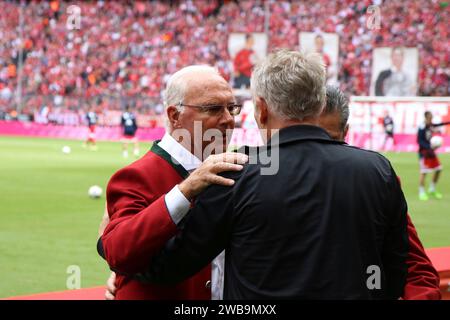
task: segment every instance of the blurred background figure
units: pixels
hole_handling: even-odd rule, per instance
[[[392,117],[390,115],[388,111],[386,111],[383,120],[383,126],[385,134],[385,137],[382,149],[386,151],[386,145],[388,140],[392,140],[392,149],[395,150],[395,146],[394,127],[394,121]]]
[[[83,146],[85,147],[89,147],[93,151],[97,150],[96,139],[96,132],[95,134],[96,127],[98,120],[98,116],[96,112],[94,107],[90,106],[89,110],[86,114],[86,119],[88,126],[88,134],[87,139]]]
[[[327,74],[327,81],[332,77],[331,70],[330,71],[331,60],[330,56],[324,51],[324,43],[325,45],[324,39],[322,35],[318,34],[315,38],[314,40],[315,50],[322,58],[326,68]]]
[[[135,157],[139,157],[139,145],[137,137],[135,136],[138,128],[137,125],[136,117],[131,110],[129,105],[126,105],[125,111],[122,115],[121,120],[121,124],[123,131],[123,157],[126,158],[128,157],[128,144],[133,142],[134,146],[134,150],[133,152]]]
[[[251,34],[247,34],[245,40],[245,44],[244,48],[239,51],[236,56],[234,60],[234,73],[235,71],[234,86],[236,88],[250,88],[250,77],[254,66],[257,60],[255,52],[253,48],[254,44],[254,39]]]
[[[391,57],[391,68],[386,70],[381,71],[377,78],[375,86],[375,94],[378,96],[392,96],[396,97],[405,96],[414,96],[415,94],[414,86],[412,80],[408,74],[404,72],[403,68],[404,56],[404,52],[403,48],[399,47],[392,48]]]
[[[417,141],[419,145],[419,158],[420,170],[419,193],[419,200],[425,201],[432,197],[436,199],[442,199],[443,196],[436,188],[442,170],[442,166],[437,156],[435,151],[437,147],[431,145],[431,139],[437,127],[450,124],[450,122],[437,123],[433,124],[433,115],[430,111],[426,111],[424,115],[425,120],[423,124],[418,128]],[[425,190],[425,182],[427,173],[433,173],[432,181],[429,186],[428,193]]]

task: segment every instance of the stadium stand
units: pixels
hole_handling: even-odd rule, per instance
[[[32,114],[44,105],[62,107],[68,110],[79,109],[85,100],[116,110],[124,106],[124,99],[132,99],[135,109],[149,113],[161,113],[160,94],[168,75],[183,66],[195,63],[207,63],[217,66],[226,79],[231,80],[232,64],[227,48],[227,40],[230,32],[264,32],[265,7],[263,2],[254,0],[242,1],[139,1],[134,3],[109,1],[77,2],[81,10],[81,28],[72,30],[66,29],[68,1],[27,1],[24,8],[23,41],[20,41],[19,14],[20,1],[0,2],[0,110],[7,114],[13,104],[17,84],[20,46],[23,46],[23,76],[24,100],[23,113]],[[339,60],[339,80],[341,88],[351,95],[367,95],[369,91],[372,49],[376,47],[391,46],[418,47],[420,63],[419,78],[419,96],[449,96],[450,54],[448,36],[448,23],[450,15],[446,2],[434,1],[391,1],[383,3],[381,29],[368,31],[365,25],[367,8],[373,1],[337,1],[315,0],[311,1],[269,1],[270,20],[269,37],[269,51],[279,47],[298,48],[298,31],[311,31],[336,32],[340,37]]]

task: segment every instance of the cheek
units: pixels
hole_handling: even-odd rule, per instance
[[[210,129],[218,129],[219,127],[220,122],[219,119],[211,117],[207,118],[202,121],[202,127],[204,132]]]

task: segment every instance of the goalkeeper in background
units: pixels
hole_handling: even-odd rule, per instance
[[[430,142],[436,127],[450,124],[450,122],[445,122],[436,124],[432,124],[433,114],[429,111],[424,112],[425,122],[418,128],[417,141],[419,145],[419,160],[420,170],[419,193],[419,199],[423,201],[428,200],[430,196],[436,199],[442,199],[442,194],[436,190],[436,185],[439,179],[442,170],[442,166],[436,154],[435,149],[438,149],[432,147]],[[425,182],[427,173],[431,173],[434,172],[431,184],[430,182],[428,193],[425,190]]]

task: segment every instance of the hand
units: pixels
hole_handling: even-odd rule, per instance
[[[109,215],[107,209],[106,203],[105,202],[104,216],[103,214],[102,220],[99,227],[99,237],[101,237],[103,235],[104,231],[106,228],[110,220]]]
[[[108,300],[115,300],[116,287],[115,284],[116,276],[115,272],[112,272],[106,284],[107,284],[107,288],[105,294],[105,299]]]
[[[179,185],[179,189],[188,200],[191,200],[211,184],[215,184],[227,186],[231,186],[234,184],[234,180],[225,178],[218,175],[219,173],[227,171],[239,171],[243,169],[242,165],[248,161],[248,156],[242,153],[229,152],[210,156],[202,163],[203,164],[190,174],[188,178]]]

